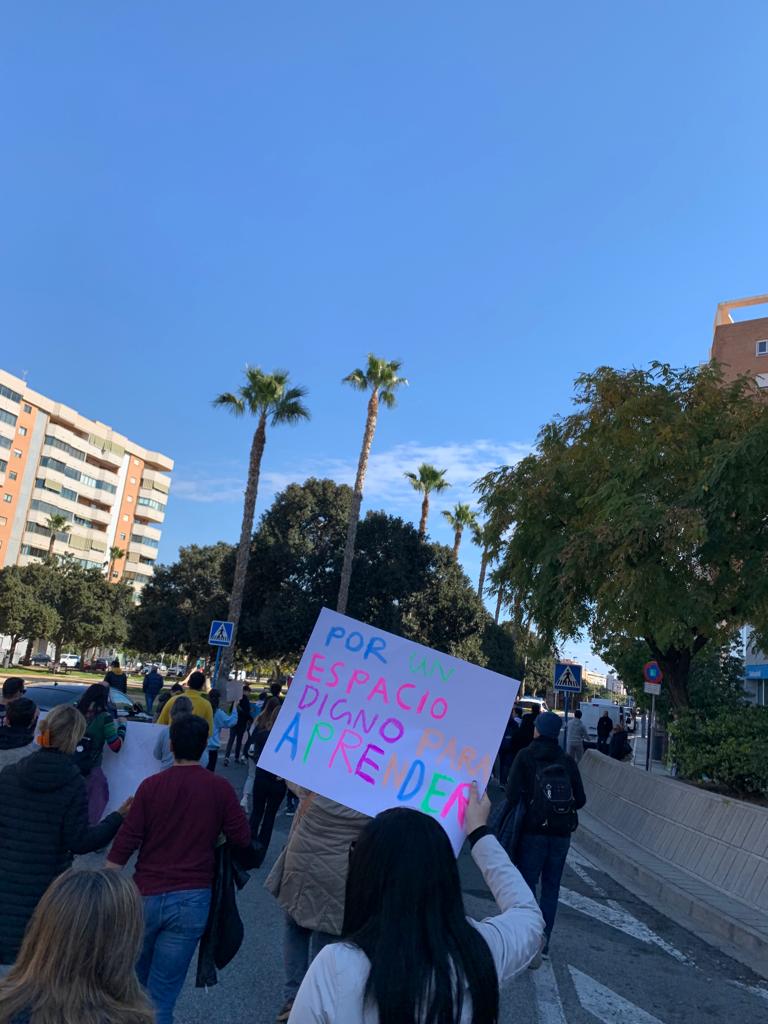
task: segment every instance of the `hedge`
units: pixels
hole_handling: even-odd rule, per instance
[[[719,709],[708,714],[697,711],[687,711],[669,726],[672,742],[672,758],[676,763],[680,774],[693,781],[712,783],[737,795],[768,796],[768,707],[744,706],[738,709]]]

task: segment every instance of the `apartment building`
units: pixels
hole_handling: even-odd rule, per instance
[[[720,363],[728,380],[742,374],[753,376],[758,387],[766,389],[764,393],[768,398],[768,317],[764,316],[734,322],[732,310],[758,306],[768,306],[768,294],[720,303],[717,307],[710,358]],[[748,697],[752,702],[762,706],[768,705],[768,654],[745,642],[745,673],[744,688]]]
[[[64,515],[70,527],[53,539],[53,553],[73,555],[85,567],[105,568],[113,582],[125,580],[138,592],[152,575],[164,521],[173,461],[165,455],[145,449],[97,421],[91,420],[64,405],[30,390],[26,382],[0,369],[0,565],[26,564],[47,556],[52,537],[47,525],[51,515]],[[117,560],[109,559],[113,546],[126,553]]]
[[[710,358],[720,363],[727,379],[731,380],[742,374],[747,374],[753,377],[760,388],[768,389],[768,317],[764,316],[734,322],[732,310],[757,306],[768,306],[768,294],[719,303],[717,307]]]

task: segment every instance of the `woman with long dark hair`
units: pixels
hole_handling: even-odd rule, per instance
[[[486,796],[479,801],[475,784],[464,821],[474,858],[502,913],[479,923],[465,916],[456,859],[445,831],[434,818],[411,809],[398,808],[381,813],[364,828],[350,858],[342,941],[325,947],[313,961],[295,1000],[289,1020],[295,1024],[330,1021],[346,1024],[497,1024],[500,983],[527,967],[541,950],[544,925],[532,893],[486,824],[491,805]]]
[[[88,687],[76,706],[86,720],[86,731],[74,754],[75,761],[85,779],[88,803],[88,817],[90,826],[100,821],[109,800],[109,786],[101,766],[105,744],[116,754],[122,748],[126,733],[125,722],[116,723],[108,709],[108,690],[102,683],[94,683]]]

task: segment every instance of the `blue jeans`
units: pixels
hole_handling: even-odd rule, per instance
[[[315,931],[301,926],[286,912],[283,950],[286,978],[284,993],[286,1002],[294,1000],[305,975],[313,959],[326,944],[337,941],[338,937],[327,933]]]
[[[157,1012],[156,1024],[172,1024],[175,1005],[184,983],[188,969],[198,943],[206,927],[211,899],[211,889],[195,889],[144,897],[145,930],[143,947],[136,968],[138,979],[148,992]]]
[[[556,915],[561,880],[570,844],[570,836],[558,836],[523,833],[517,849],[516,864],[525,881],[535,895],[540,880],[541,889],[538,901],[545,924],[546,949],[548,946]]]

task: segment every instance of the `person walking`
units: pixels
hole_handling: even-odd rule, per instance
[[[187,690],[185,695],[191,700],[194,714],[205,719],[209,727],[209,733],[213,731],[213,710],[210,702],[204,691],[206,680],[204,672],[197,670],[191,673],[187,681]],[[165,703],[157,720],[157,724],[164,725],[170,725],[170,712],[174,702],[178,699],[178,695],[171,698]]]
[[[613,729],[613,722],[608,711],[606,709],[598,720],[597,727],[597,748],[603,753],[608,754],[609,750],[609,742]]]
[[[38,714],[38,709],[34,702],[25,697],[13,701],[8,705],[5,724],[0,730],[0,771],[8,765],[15,763],[38,749],[33,743]]]
[[[184,689],[182,685],[178,683],[174,683],[170,690],[162,689],[159,693],[154,703],[154,712],[155,722],[158,722],[163,709],[166,703],[173,697],[184,694]]]
[[[25,680],[20,677],[9,677],[4,680],[2,687],[2,703],[0,703],[0,727],[4,726],[8,706],[14,701],[24,697],[25,693]]]
[[[456,859],[446,833],[436,820],[413,809],[397,808],[382,812],[364,828],[351,854],[341,942],[326,946],[313,961],[299,990],[290,1015],[290,1024],[375,1024],[379,1021],[438,1021],[454,1024],[495,1024],[499,1020],[499,986],[529,966],[540,951],[544,925],[532,892],[486,825],[491,804],[486,795],[480,800],[474,782],[464,821],[472,855],[502,913],[480,922],[466,917]]]
[[[142,684],[142,688],[145,696],[146,710],[148,714],[152,714],[152,710],[154,702],[162,689],[164,681],[156,666],[152,665],[149,671],[145,676]]]
[[[157,737],[153,751],[153,756],[161,762],[162,770],[173,767],[174,759],[170,741],[170,726],[163,726]],[[174,702],[170,712],[171,724],[180,716],[193,713],[192,702],[185,695]]]
[[[106,673],[103,682],[106,686],[115,688],[127,696],[128,679],[125,672],[120,665],[119,659],[116,658],[112,661],[110,669]]]
[[[623,721],[620,721],[614,728],[610,738],[608,752],[610,757],[621,762],[632,753],[632,749],[629,743],[628,734]]]
[[[301,801],[287,844],[279,856],[265,882],[265,887],[274,896],[285,913],[283,952],[285,972],[284,1005],[275,1019],[279,1022],[287,1021],[295,998],[310,962],[324,945],[335,940],[341,934],[344,915],[346,880],[350,847],[358,838],[369,817],[329,799],[296,787]]]
[[[135,967],[143,936],[142,906],[139,894],[132,882],[116,873],[103,869],[70,869],[54,880],[45,892],[33,914],[16,962],[0,986],[0,1021],[16,1024],[58,1024],[63,1021],[84,1024],[154,1024],[155,1016],[149,1001],[138,983]]]
[[[74,854],[85,854],[106,846],[116,834],[131,804],[130,799],[96,826],[89,826],[85,780],[71,758],[87,727],[83,715],[73,705],[61,705],[52,709],[42,724],[39,739],[41,749],[0,771],[0,849],[3,855],[0,876],[0,964],[12,963],[18,953],[27,923],[50,882],[72,865]]]
[[[208,758],[206,766],[210,772],[215,772],[221,744],[221,729],[236,726],[238,713],[235,707],[229,713],[220,707],[220,694],[218,690],[213,690],[207,695],[213,711],[213,728],[209,737],[207,750]]]
[[[102,684],[94,683],[86,691],[76,706],[86,720],[86,731],[75,751],[74,759],[85,780],[88,802],[88,823],[92,825],[100,820],[109,801],[109,785],[102,769],[103,750],[106,744],[115,754],[121,750],[126,736],[126,722],[116,723],[107,708],[107,691]]]
[[[146,778],[138,788],[133,804],[108,854],[107,866],[120,869],[138,849],[134,880],[144,900],[145,927],[143,945],[136,969],[140,981],[148,992],[157,1011],[157,1024],[173,1024],[175,1006],[196,948],[207,924],[215,864],[215,847],[221,832],[234,847],[249,847],[251,839],[250,828],[229,781],[203,769],[199,762],[208,742],[208,723],[196,714],[184,714],[174,718],[170,728],[170,741],[174,756],[174,767]]]
[[[223,764],[226,768],[229,764],[229,759],[234,745],[236,763],[240,763],[242,753],[242,764],[246,760],[243,750],[243,743],[249,726],[253,719],[250,700],[250,687],[245,683],[242,695],[237,704],[237,720],[234,727],[230,731]]]
[[[556,914],[560,885],[572,834],[578,825],[577,811],[585,805],[586,798],[578,767],[572,757],[561,750],[558,741],[563,719],[552,711],[537,716],[534,739],[529,747],[519,753],[511,769],[507,787],[507,801],[513,808],[522,801],[525,807],[520,837],[515,854],[515,862],[527,884],[534,893],[541,882],[539,902],[545,924],[545,946],[542,955],[547,956]]]
[[[249,766],[249,776],[252,780],[253,807],[250,820],[251,833],[257,848],[257,867],[261,866],[268,850],[276,816],[287,789],[285,781],[268,771],[256,766],[281,707],[281,701],[276,698],[271,698],[254,724],[254,734],[249,751],[250,762],[253,767],[253,777]]]
[[[589,742],[589,734],[582,720],[582,711],[578,709],[574,711],[573,720],[568,723],[567,730],[567,752],[574,760],[578,764],[584,754],[585,749],[584,744]]]

